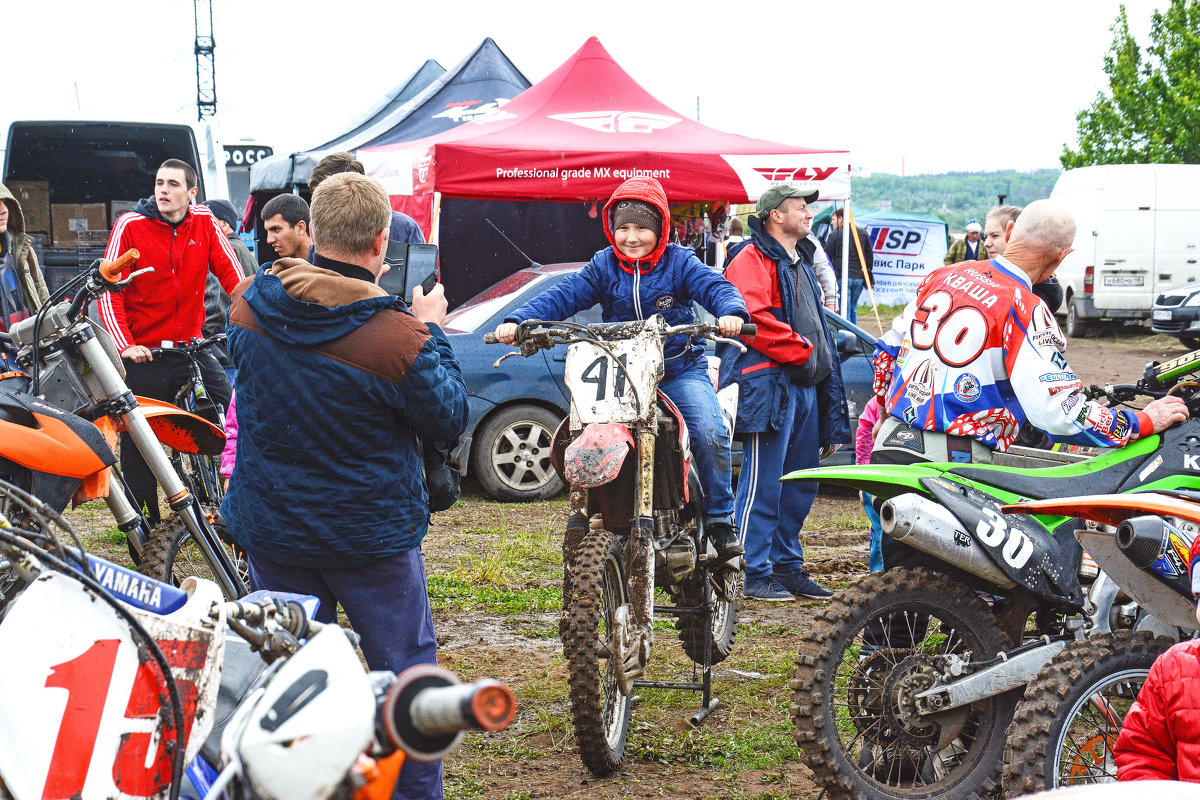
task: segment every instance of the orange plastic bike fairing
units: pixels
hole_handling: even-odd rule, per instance
[[[156,436],[164,444],[179,452],[206,455],[219,455],[224,449],[226,436],[222,430],[205,419],[166,402],[139,396],[135,397]],[[116,430],[123,431],[125,425],[119,424]]]
[[[587,425],[579,436],[568,446],[564,455],[564,472],[570,486],[592,488],[609,483],[617,477],[628,453],[634,448],[634,441],[629,429],[619,423],[593,423]]]
[[[1075,517],[1115,526],[1133,517],[1145,515],[1174,516],[1200,523],[1200,504],[1152,492],[1051,499],[1006,505],[1001,508],[1006,513],[1017,513]]]
[[[354,800],[388,800],[392,797],[399,772],[406,758],[405,753],[400,749],[390,755],[376,760],[361,755],[354,769],[365,782],[354,794]]]
[[[106,498],[109,493],[111,466],[84,478],[72,498],[72,508],[90,500]]]
[[[0,418],[0,455],[22,466],[37,471],[72,478],[83,479],[100,472],[107,474],[107,465],[89,444],[79,437],[75,431],[60,419],[34,412],[33,417],[39,428],[29,427]]]

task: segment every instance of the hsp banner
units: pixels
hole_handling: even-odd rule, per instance
[[[929,272],[943,265],[943,258],[947,249],[944,223],[874,218],[859,221],[869,232],[874,252],[872,273],[875,301],[881,305],[903,305],[914,298],[919,281]],[[861,302],[868,302],[865,294]]]

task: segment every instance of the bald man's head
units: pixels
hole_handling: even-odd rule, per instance
[[[1076,230],[1076,224],[1069,212],[1063,207],[1049,200],[1039,200],[1028,205],[1016,219],[1010,239],[1020,240],[1033,247],[1057,252],[1072,245]]]

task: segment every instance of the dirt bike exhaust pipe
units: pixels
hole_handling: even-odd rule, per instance
[[[945,507],[914,493],[906,493],[884,502],[879,512],[884,533],[926,554],[1005,589],[1015,586],[1015,582],[997,567],[978,541],[963,530],[963,524]]]
[[[1119,524],[1116,534],[1116,545],[1136,567],[1142,569],[1147,569],[1162,557],[1167,545],[1169,533],[1166,523],[1159,517],[1146,515],[1131,518]]]

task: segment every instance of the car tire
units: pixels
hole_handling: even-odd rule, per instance
[[[485,492],[497,500],[524,502],[544,500],[556,495],[563,490],[563,483],[550,462],[551,443],[561,418],[549,409],[533,405],[517,405],[504,408],[485,420],[473,437],[471,457],[472,470]]]
[[[1180,341],[1183,345],[1191,350],[1200,349],[1200,336],[1189,334],[1179,334],[1178,337]]]
[[[1091,334],[1092,328],[1089,323],[1079,316],[1076,304],[1073,299],[1069,302],[1067,311],[1065,331],[1068,336],[1074,338],[1086,338]]]

